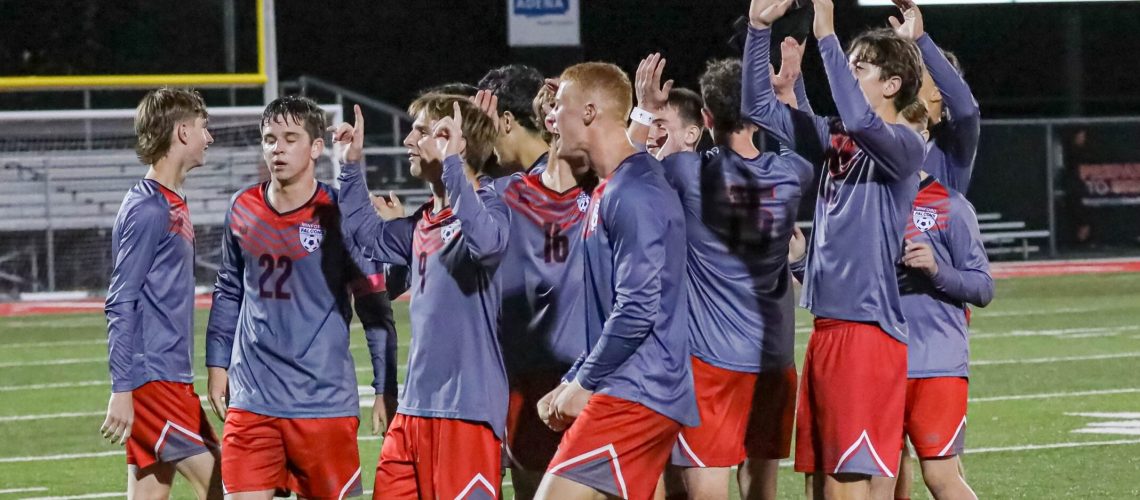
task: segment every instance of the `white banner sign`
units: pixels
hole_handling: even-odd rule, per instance
[[[580,46],[580,31],[579,0],[508,0],[508,40],[510,46]]]

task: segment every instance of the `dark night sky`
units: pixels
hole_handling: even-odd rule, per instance
[[[403,107],[419,88],[447,81],[475,81],[490,67],[512,62],[528,62],[551,74],[580,59],[607,60],[632,70],[644,53],[660,49],[670,61],[667,73],[681,85],[693,87],[706,59],[734,55],[726,42],[732,21],[747,11],[746,0],[582,0],[582,47],[565,49],[512,49],[506,45],[506,2],[498,0],[459,2],[358,0],[342,2],[277,1],[278,54],[281,79],[307,74],[317,76]],[[1075,109],[1086,115],[1140,114],[1140,1],[1090,4],[989,5],[969,7],[925,7],[927,29],[941,46],[958,53],[986,117],[1067,115]],[[221,1],[125,0],[116,1],[0,0],[0,75],[200,71],[224,71]],[[862,28],[884,24],[894,8],[858,8],[852,1],[838,0],[836,16],[841,39],[845,40]],[[238,70],[252,71],[255,66],[252,0],[238,0]],[[1076,68],[1082,100],[1078,109],[1065,100],[1070,91],[1066,78],[1066,31],[1077,32],[1081,67]],[[2,107],[74,107],[75,95],[0,95]],[[805,65],[810,95],[820,103],[827,100],[826,84],[815,48],[810,46]],[[98,93],[95,100],[104,105],[133,105],[136,93]],[[249,90],[243,98],[256,101],[261,94]]]

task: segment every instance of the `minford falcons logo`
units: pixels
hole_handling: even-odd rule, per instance
[[[306,250],[311,253],[317,250],[320,246],[323,240],[324,235],[324,231],[319,224],[301,223],[299,230],[299,237],[302,247]]]
[[[938,213],[936,209],[927,207],[915,207],[912,218],[915,227],[922,232],[926,232],[935,226],[938,217]]]
[[[589,204],[590,198],[586,193],[582,192],[578,196],[576,200],[578,209],[581,213],[585,213],[587,210]]]

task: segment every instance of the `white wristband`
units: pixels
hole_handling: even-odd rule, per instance
[[[646,126],[651,126],[656,117],[655,115],[639,107],[634,107],[630,114],[629,118],[633,121]]]

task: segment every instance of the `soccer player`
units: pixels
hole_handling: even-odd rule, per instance
[[[362,494],[356,432],[359,426],[359,404],[354,363],[349,350],[350,288],[364,276],[356,262],[364,260],[350,238],[342,237],[336,190],[314,178],[315,165],[325,149],[325,112],[310,99],[284,96],[268,104],[261,118],[263,158],[272,179],[241,190],[234,196],[225,219],[228,231],[222,241],[222,256],[207,333],[210,404],[224,420],[222,479],[228,495],[234,498],[271,498],[275,490],[287,489],[304,498],[340,498]],[[394,364],[393,334],[374,328],[366,328],[377,393],[373,412],[388,410],[395,386],[394,373],[387,365]],[[364,290],[372,298],[383,296],[375,288]],[[387,415],[374,415],[374,422],[387,423]],[[364,312],[362,319],[371,323],[371,316]]]
[[[371,204],[362,171],[364,121],[358,111],[354,125],[342,124],[335,135],[344,149],[340,204],[345,228],[362,246],[369,259],[410,266],[412,271],[410,312],[412,335],[405,386],[395,418],[386,435],[378,462],[374,498],[496,498],[501,474],[501,449],[508,403],[507,381],[497,337],[502,296],[499,270],[509,235],[509,211],[486,177],[480,175],[491,153],[497,131],[491,119],[464,97],[428,93],[414,101],[408,111],[416,118],[405,142],[411,161],[411,174],[428,182],[434,197],[410,216],[383,222]]]
[[[687,263],[688,327],[695,387],[702,425],[683,429],[673,453],[671,464],[679,469],[689,498],[728,498],[731,467],[737,465],[742,497],[775,498],[778,461],[789,456],[796,394],[796,369],[794,363],[794,301],[788,265],[788,247],[802,194],[814,178],[813,166],[794,154],[761,153],[752,140],[759,127],[741,117],[742,70],[739,59],[710,61],[700,79],[704,118],[716,145],[700,153],[676,153],[663,160],[667,179],[678,192],[685,211],[688,248]],[[641,74],[654,66],[652,55],[638,68],[638,104],[655,115],[667,106],[667,94],[657,78]],[[789,91],[799,72],[799,44],[783,44],[784,62],[780,71]]]
[[[906,395],[906,328],[894,275],[902,253],[903,234],[916,191],[925,148],[921,136],[899,120],[899,111],[916,100],[921,77],[921,58],[915,45],[887,30],[869,30],[853,40],[848,59],[835,36],[832,0],[812,0],[815,8],[813,27],[840,119],[831,121],[778,103],[772,90],[768,66],[771,25],[792,4],[791,0],[753,0],[744,63],[743,114],[807,160],[826,167],[820,183],[801,301],[817,317],[804,363],[797,406],[796,471],[813,474],[813,493],[826,497],[871,498],[873,476],[894,477],[897,471]],[[888,491],[873,495],[881,499]]]
[[[543,473],[557,449],[562,434],[545,426],[537,413],[537,404],[542,397],[560,385],[561,378],[586,348],[585,337],[580,331],[584,311],[582,281],[581,226],[590,197],[579,184],[590,186],[597,182],[587,165],[581,162],[571,163],[557,154],[558,141],[543,123],[543,138],[550,140],[549,162],[544,154],[542,167],[498,180],[496,189],[512,212],[509,242],[502,272],[503,299],[500,338],[510,390],[505,450],[516,498],[528,499],[533,497]],[[475,101],[493,121],[500,121],[498,97],[482,90]],[[544,116],[543,109],[553,104],[554,95],[539,81],[541,89],[531,102],[531,116]],[[498,144],[504,142],[505,127],[500,123]]]
[[[978,104],[951,55],[943,52],[925,31],[922,13],[913,0],[893,0],[902,12],[903,22],[891,16],[890,22],[898,36],[916,43],[921,52],[925,68],[918,99],[925,104],[930,125],[929,130],[930,137],[923,169],[945,186],[963,194],[967,192],[972,174],[980,136],[980,110]]]
[[[544,84],[543,76],[535,69],[526,65],[513,64],[490,70],[478,83],[484,100],[493,95],[496,99],[498,135],[495,144],[495,152],[501,173],[508,175],[518,172],[532,173],[546,167],[549,145],[542,137],[544,116],[535,115],[533,100]]]
[[[552,499],[592,498],[601,494],[637,499],[651,498],[682,425],[699,424],[692,383],[686,327],[684,214],[675,191],[666,182],[661,164],[647,153],[638,152],[626,136],[626,120],[631,108],[631,85],[623,71],[609,63],[581,63],[563,71],[552,116],[555,132],[560,135],[562,156],[585,159],[601,181],[592,193],[583,234],[587,350],[566,377],[566,382],[540,402],[540,415],[556,428],[570,424],[539,487],[537,498]]]
[[[909,325],[907,401],[904,425],[906,433],[916,449],[926,485],[936,499],[977,498],[961,474],[959,454],[963,451],[968,391],[968,342],[969,304],[984,308],[993,299],[994,287],[974,210],[964,196],[922,171],[920,187],[906,234],[906,245],[899,277],[902,309]],[[927,125],[926,107],[916,102],[902,111],[907,122],[924,133]],[[896,490],[895,498],[908,498],[909,484],[905,490]]]
[[[648,152],[660,161],[669,153],[680,151],[692,152],[696,150],[704,130],[704,121],[702,115],[702,97],[692,90],[681,88],[672,88],[667,91],[666,105],[658,110],[650,110],[655,116],[649,129],[647,147]],[[664,149],[668,141],[672,141],[670,148]]]
[[[189,171],[203,164],[206,151],[214,140],[207,129],[208,111],[200,95],[192,91],[164,88],[147,93],[137,107],[135,122],[137,158],[150,167],[144,177],[127,192],[116,218],[112,233],[113,266],[106,302],[111,393],[106,418],[100,429],[105,438],[126,446],[128,478],[127,498],[168,498],[175,471],[185,476],[199,498],[221,498],[218,442],[193,389],[194,230],[181,188]]]

